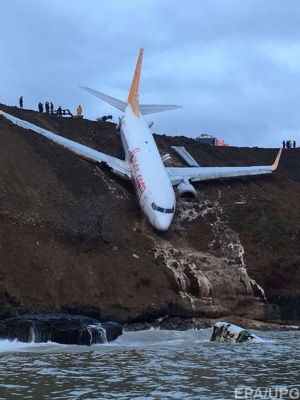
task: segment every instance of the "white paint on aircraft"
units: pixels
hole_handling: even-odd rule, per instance
[[[187,167],[166,167],[160,155],[149,126],[144,119],[142,115],[174,109],[180,107],[175,105],[139,105],[139,90],[143,53],[143,48],[139,54],[127,102],[112,97],[89,88],[82,88],[124,112],[124,116],[120,121],[120,127],[121,139],[125,154],[125,160],[121,160],[60,136],[47,130],[13,116],[2,111],[0,113],[14,123],[26,129],[32,130],[44,136],[84,158],[99,164],[103,163],[109,166],[113,172],[122,177],[128,179],[133,183],[140,206],[152,225],[159,231],[166,231],[170,226],[174,216],[176,201],[173,186],[177,186],[180,196],[187,195],[196,198],[196,191],[191,182],[232,177],[271,173],[276,169],[280,158],[281,148],[273,165],[269,166],[227,167],[201,167],[197,166]]]

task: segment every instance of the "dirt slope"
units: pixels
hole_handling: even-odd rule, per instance
[[[101,169],[32,132],[15,126],[0,116],[0,312],[3,317],[26,311],[73,311],[99,318],[120,321],[144,321],[167,315],[185,317],[225,317],[231,315],[290,323],[300,323],[300,273],[300,204],[300,149],[285,150],[276,174],[195,184],[199,199],[195,204],[179,201],[174,222],[169,232],[159,233],[154,231],[140,212],[131,183],[121,180],[105,168]],[[116,124],[73,118],[62,118],[0,105],[2,110],[69,138],[121,158],[123,153]],[[184,137],[154,136],[161,153],[172,153],[172,164],[181,165],[181,160],[171,150],[172,145],[184,146],[201,165],[259,165],[272,164],[276,156],[277,149],[241,148],[215,148]]]

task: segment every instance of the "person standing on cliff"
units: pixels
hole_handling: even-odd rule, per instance
[[[23,108],[23,96],[21,96],[19,100],[19,105],[22,110]]]
[[[82,118],[82,108],[80,104],[77,108],[77,117]]]

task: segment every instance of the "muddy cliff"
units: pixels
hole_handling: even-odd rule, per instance
[[[231,316],[289,324],[300,324],[300,148],[284,150],[277,170],[269,175],[194,183],[199,198],[194,203],[178,199],[175,217],[170,230],[164,233],[157,232],[151,227],[139,208],[132,184],[113,174],[110,170],[88,162],[35,133],[16,126],[0,115],[0,317],[4,318],[30,312],[50,312],[77,313],[103,320],[111,320],[123,323],[150,321],[166,317],[224,319]],[[0,105],[2,110],[66,137],[120,158],[123,152],[116,123],[41,114],[34,111]],[[202,166],[223,165],[268,165],[274,162],[278,149],[214,147],[183,137],[169,137],[170,131],[163,135],[154,135],[161,154],[171,153],[170,165],[185,165],[171,149],[173,145],[184,146]]]

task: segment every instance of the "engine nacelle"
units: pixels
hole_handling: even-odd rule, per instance
[[[177,187],[178,192],[181,198],[183,198],[187,200],[193,200],[197,198],[197,194],[195,189],[194,186],[187,181],[182,181]]]

